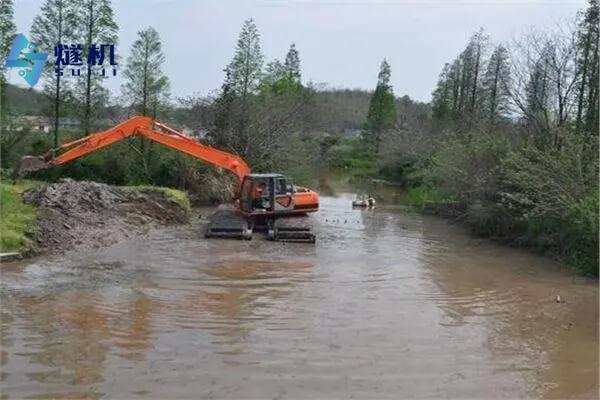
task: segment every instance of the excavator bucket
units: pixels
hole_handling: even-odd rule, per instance
[[[21,178],[29,173],[41,170],[46,169],[52,166],[51,164],[45,161],[43,157],[37,156],[23,156],[18,167],[14,170],[13,174],[13,178]]]

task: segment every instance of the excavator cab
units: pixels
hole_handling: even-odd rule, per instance
[[[295,188],[290,179],[280,174],[250,174],[245,176],[242,182],[239,203],[241,213],[248,215],[263,215],[292,213],[294,210],[294,198]]]

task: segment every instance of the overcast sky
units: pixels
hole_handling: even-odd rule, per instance
[[[570,19],[586,5],[585,0],[505,1],[445,1],[441,0],[421,1],[384,0],[378,1],[313,1],[265,0],[261,1],[159,0],[113,0],[115,15],[119,28],[118,54],[125,59],[138,30],[152,25],[160,33],[166,58],[164,69],[171,81],[173,95],[181,96],[197,93],[206,94],[218,88],[224,79],[223,68],[231,59],[241,25],[246,18],[254,17],[262,37],[262,48],[267,60],[284,57],[290,43],[295,42],[300,54],[303,79],[336,87],[372,89],[375,85],[379,64],[385,56],[392,66],[392,82],[397,96],[407,95],[417,100],[428,101],[443,64],[453,59],[464,47],[470,35],[480,27],[485,29],[494,42],[505,42],[532,26],[553,26],[559,21]],[[28,35],[32,20],[39,11],[41,0],[15,0],[15,19],[18,31]],[[110,79],[109,88],[115,93],[119,91],[119,77]],[[11,82],[18,83],[20,79],[13,70],[10,77]]]

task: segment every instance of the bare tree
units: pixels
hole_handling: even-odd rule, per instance
[[[538,144],[560,146],[560,133],[572,119],[576,85],[578,78],[578,71],[576,67],[576,35],[570,25],[565,29],[560,29],[552,33],[537,31],[530,32],[512,45],[511,64],[512,84],[509,88],[511,103],[526,122],[526,127],[538,140]]]

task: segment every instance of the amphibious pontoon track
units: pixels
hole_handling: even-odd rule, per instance
[[[316,239],[310,223],[311,219],[308,216],[298,215],[286,217],[246,217],[231,209],[218,209],[210,218],[205,233],[205,238],[230,238],[250,240],[254,232],[266,232],[268,240],[287,242],[300,242],[315,243]]]

